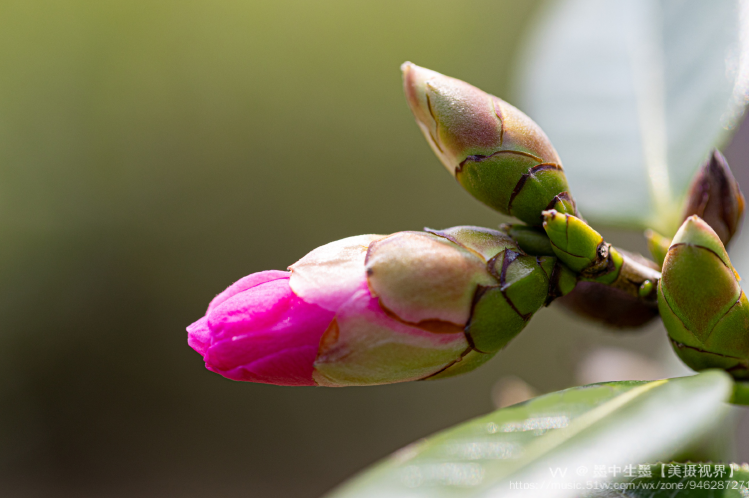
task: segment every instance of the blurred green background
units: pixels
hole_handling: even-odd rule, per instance
[[[437,161],[416,127],[402,95],[399,66],[405,59],[465,80],[508,100],[514,51],[539,5],[531,1],[356,1],[70,1],[0,1],[0,360],[0,493],[4,496],[116,497],[135,496],[316,497],[369,464],[417,438],[492,409],[492,390],[499,379],[513,373],[543,393],[580,383],[580,358],[598,346],[624,348],[657,362],[666,348],[665,335],[657,325],[637,334],[608,333],[553,308],[539,315],[520,337],[488,365],[470,375],[445,381],[346,389],[285,388],[232,382],[205,370],[200,357],[187,346],[185,326],[201,316],[211,298],[240,276],[266,269],[282,269],[321,244],[351,235],[469,224],[493,227],[504,220],[468,196]],[[610,241],[643,251],[641,237],[608,231]],[[727,153],[741,180],[746,174],[748,150]]]

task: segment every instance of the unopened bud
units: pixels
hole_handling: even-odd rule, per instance
[[[717,150],[713,150],[710,156],[704,163],[691,183],[684,212],[684,219],[692,215],[697,215],[713,229],[726,247],[740,226],[740,221],[744,210],[745,200],[724,156]]]
[[[682,360],[693,369],[723,368],[737,378],[744,379],[749,377],[749,303],[738,282],[738,276],[733,268],[719,236],[705,221],[696,216],[689,216],[675,236],[664,262],[662,276],[658,291],[658,303],[661,316],[675,350]]]
[[[550,291],[550,280],[560,281],[555,258],[527,256],[506,233],[475,227],[456,227],[440,231],[400,232],[389,236],[369,235],[351,237],[319,247],[288,268],[290,272],[264,272],[247,276],[213,299],[205,316],[188,328],[188,344],[203,356],[206,367],[231,379],[284,385],[312,385],[331,386],[366,385],[439,378],[467,372],[487,361],[525,326],[532,315],[544,304]],[[568,279],[556,287],[569,288]]]
[[[660,277],[655,264],[639,255],[618,250],[605,242],[602,236],[583,221],[573,216],[552,211],[544,211],[544,228],[551,242],[553,250],[562,262],[581,275],[582,280],[578,286],[560,301],[567,308],[585,317],[615,328],[630,328],[642,326],[657,316],[655,285]]]
[[[576,210],[559,157],[548,139],[539,126],[519,110],[502,100],[458,79],[452,78],[407,62],[402,65],[405,95],[418,124],[435,153],[450,172],[477,199],[500,212],[514,216],[531,225],[542,225],[541,212],[546,209],[575,214]]]
[[[618,252],[605,242],[600,234],[582,220],[574,216],[561,213],[553,210],[543,212],[544,220],[543,226],[548,236],[554,251],[561,261],[571,269],[590,279],[597,278],[604,278],[603,283],[609,283],[615,279],[622,264],[622,259]]]

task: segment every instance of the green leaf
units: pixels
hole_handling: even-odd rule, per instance
[[[574,388],[541,396],[530,401],[500,410],[440,433],[404,448],[353,479],[331,494],[329,498],[369,497],[414,498],[469,497],[522,494],[524,490],[511,488],[511,483],[576,483],[591,479],[595,465],[622,465],[668,460],[721,419],[721,415],[732,392],[732,381],[724,371],[708,371],[692,377],[650,382],[615,382]],[[543,497],[575,496],[573,489],[544,489]],[[561,469],[554,477],[549,469]]]
[[[629,498],[672,498],[676,496],[680,498],[746,498],[749,494],[749,465],[698,463],[680,463],[673,462],[649,465],[644,468],[632,468],[629,476],[615,482],[606,482],[598,483],[586,494],[586,498],[611,498],[615,496],[625,496]]]
[[[627,0],[554,0],[531,34],[518,59],[520,63],[516,83],[517,104],[545,130],[562,159],[572,192],[583,215],[592,221],[645,228],[650,226],[670,236],[678,227],[681,202],[693,175],[712,147],[720,147],[731,136],[747,102],[749,67],[749,5],[739,0]]]

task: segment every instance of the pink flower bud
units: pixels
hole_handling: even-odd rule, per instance
[[[390,236],[366,235],[346,238],[315,249],[289,268],[291,272],[267,271],[244,277],[216,297],[210,304],[205,316],[188,327],[188,344],[203,357],[207,368],[230,379],[280,385],[337,387],[355,385],[371,385],[446,377],[472,370],[489,359],[523,328],[533,313],[546,302],[553,260],[524,255],[514,241],[502,232],[474,227],[456,227],[442,231],[400,232]]]
[[[289,285],[290,272],[266,271],[250,275],[238,281],[216,297],[210,304],[205,316],[188,327],[188,344],[204,358],[206,368],[234,380],[296,386],[316,384],[312,378],[313,365],[318,352],[320,339],[332,320],[334,313],[302,300],[293,293]]]

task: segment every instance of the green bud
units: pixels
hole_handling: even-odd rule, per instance
[[[649,251],[658,265],[662,266],[671,243],[670,239],[649,228],[644,234],[646,238]]]
[[[646,280],[639,286],[638,293],[638,297],[642,298],[646,298],[648,296],[653,292],[654,288],[654,284],[651,280]]]
[[[609,283],[615,279],[622,264],[622,259],[618,252],[605,243],[602,236],[583,221],[577,217],[552,210],[543,212],[544,220],[543,226],[548,236],[555,254],[566,265],[572,270],[577,272],[588,278],[596,278],[605,283]]]
[[[706,222],[696,216],[689,216],[675,236],[664,262],[662,277],[658,290],[658,302],[660,313],[675,350],[682,360],[693,369],[723,368],[737,378],[749,378],[749,303],[738,282],[739,279],[717,234]]]
[[[692,215],[697,215],[709,225],[718,235],[724,246],[726,247],[740,226],[740,221],[743,214],[745,201],[738,184],[734,177],[724,156],[717,150],[713,150],[692,181],[687,198],[684,214],[684,219]]]
[[[577,214],[559,157],[548,139],[538,125],[516,108],[500,99],[464,82],[406,62],[402,66],[405,93],[410,107],[421,130],[435,153],[451,174],[477,199],[500,212],[514,216],[531,225],[538,226],[542,224],[541,212],[546,209],[555,209],[561,212]]]
[[[605,242],[600,234],[579,218],[552,210],[544,212],[545,219],[544,226],[555,253],[561,261],[581,276],[584,281],[560,301],[567,308],[587,318],[615,328],[630,328],[642,326],[657,316],[655,285],[660,276],[653,263],[639,255],[617,250]]]

